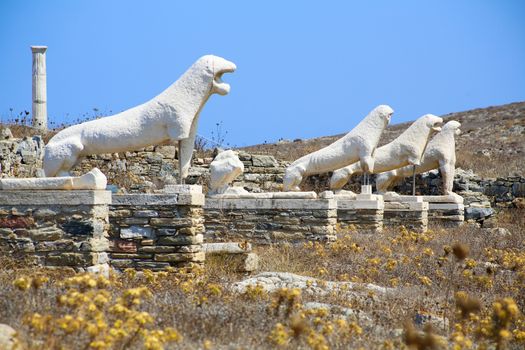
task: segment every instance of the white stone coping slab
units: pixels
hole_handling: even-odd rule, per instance
[[[104,190],[35,190],[31,191],[23,190],[18,191],[0,191],[0,205],[50,205],[88,205],[111,204],[112,200],[111,192]]]
[[[427,202],[413,202],[407,201],[409,202],[385,202],[384,207],[385,210],[390,210],[395,211],[393,210],[406,211],[428,211],[429,209],[429,203]]]
[[[429,210],[458,210],[463,211],[464,209],[464,204],[460,203],[429,203]]]
[[[384,201],[381,199],[383,198],[367,200],[349,199],[341,199],[336,197],[337,209],[340,210],[350,210],[367,209],[383,210],[385,207]]]
[[[224,242],[219,243],[203,243],[203,249],[207,255],[222,254],[240,254],[244,253],[251,252],[252,248],[251,244],[247,242],[241,242],[243,243],[235,242]]]
[[[165,205],[190,205],[203,206],[205,200],[203,194],[194,193],[190,194],[137,194],[113,195],[112,205],[129,206]]]
[[[395,192],[387,192],[383,195],[384,201],[407,202],[418,202],[441,203],[454,203],[463,204],[464,200],[462,196],[456,194],[448,195],[433,195],[419,196],[401,195]]]
[[[320,193],[319,193],[318,197],[322,199],[330,199],[335,198],[334,192],[332,191],[326,190],[328,191],[324,191]]]
[[[393,202],[424,202],[423,197],[423,196],[402,195],[398,194],[395,192],[388,192],[384,194],[383,193],[383,197],[384,201]]]
[[[161,190],[160,191],[161,193],[174,194],[202,194],[202,186],[200,185],[190,185],[168,184],[170,185],[165,185],[165,187]]]
[[[312,191],[310,192],[276,192],[254,193],[233,193],[213,194],[209,195],[208,198],[219,199],[318,199],[317,194]]]
[[[336,209],[337,205],[334,199],[301,199],[303,198],[281,199],[255,198],[229,199],[231,198],[207,198],[204,207],[206,209],[285,209],[283,210],[290,209],[323,210]]]
[[[455,194],[451,195],[444,195],[426,196],[422,196],[423,200],[423,201],[431,203],[451,203],[464,204],[464,199],[462,196]]]
[[[72,176],[60,177],[28,178],[8,178],[0,179],[0,190],[81,190],[105,190],[107,185],[107,178],[98,168],[94,168],[86,174],[76,177]]]
[[[341,199],[354,200],[357,198],[357,194],[355,192],[346,190],[338,190],[334,191],[334,196],[337,200]]]
[[[356,194],[356,195],[355,199],[359,201],[374,200],[379,200],[383,201],[383,197],[384,196],[375,194],[367,193],[359,193],[361,194]]]

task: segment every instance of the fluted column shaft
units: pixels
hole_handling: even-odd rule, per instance
[[[42,131],[47,131],[47,94],[46,61],[46,54],[47,46],[31,46],[32,54],[32,107],[33,127]]]

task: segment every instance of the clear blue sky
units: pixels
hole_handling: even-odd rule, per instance
[[[118,112],[149,100],[171,84],[201,55],[210,53],[225,57],[238,65],[238,71],[223,78],[232,86],[229,96],[212,96],[201,115],[199,134],[209,137],[217,122],[222,121],[224,130],[228,130],[227,141],[238,146],[274,141],[280,138],[308,138],[342,133],[351,130],[368,111],[379,104],[389,104],[395,109],[393,123],[412,120],[425,113],[439,114],[525,100],[525,1],[496,0],[492,1],[390,1],[160,1],[58,0],[40,1],[0,0],[0,114],[5,120],[11,107],[15,112],[31,109],[31,60],[30,45],[47,45],[48,111],[50,119],[59,122],[68,118],[72,121],[95,108],[105,112]]]

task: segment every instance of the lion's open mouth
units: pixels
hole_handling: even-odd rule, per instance
[[[221,95],[225,95],[229,93],[230,91],[230,85],[222,81],[222,75],[226,73],[231,73],[235,71],[234,67],[230,68],[224,69],[216,73],[213,82],[214,88],[217,93]]]

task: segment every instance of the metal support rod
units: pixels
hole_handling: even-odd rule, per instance
[[[412,195],[415,196],[416,194],[416,182],[415,184],[416,178],[416,165],[413,165],[413,169],[412,182]]]

